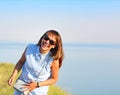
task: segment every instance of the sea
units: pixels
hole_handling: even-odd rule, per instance
[[[63,64],[59,71],[59,78],[56,84],[54,84],[58,86],[72,95],[120,95],[120,44],[82,44],[84,43],[74,44],[71,43],[67,44],[63,44],[63,47],[65,55],[64,59]],[[24,50],[29,43],[25,43],[9,42],[0,42],[0,62],[8,62],[6,63],[16,64]]]

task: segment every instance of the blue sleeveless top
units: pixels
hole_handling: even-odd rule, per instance
[[[32,44],[29,44],[27,47],[25,54],[26,60],[23,66],[22,67],[22,72],[19,78],[29,83],[29,82],[34,81],[39,82],[44,81],[50,78],[51,74],[51,70],[50,66],[53,60],[54,59],[50,56],[50,52],[49,52],[45,54],[41,54],[39,50],[40,50],[40,47],[36,45]],[[43,86],[38,88],[37,88],[32,91],[29,95],[47,95],[48,90],[49,86]],[[45,67],[44,65],[45,63]]]

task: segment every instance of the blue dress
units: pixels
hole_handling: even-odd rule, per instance
[[[53,59],[50,54],[50,52],[49,52],[45,54],[41,54],[39,50],[40,50],[40,47],[36,45],[32,44],[29,44],[27,47],[25,54],[26,60],[23,66],[22,67],[22,72],[19,78],[20,79],[24,81],[29,83],[30,82],[34,81],[39,82],[44,81],[50,78],[51,74],[51,70],[50,66],[53,60]],[[33,90],[33,91],[28,94],[30,95],[47,95],[47,94],[49,87],[50,86],[44,86],[37,88]],[[16,90],[15,89],[14,95],[24,95],[24,94]],[[45,67],[44,65],[45,63]],[[42,72],[41,70],[42,68]]]

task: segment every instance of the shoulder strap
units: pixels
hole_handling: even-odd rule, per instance
[[[37,81],[39,77],[41,75],[41,72],[42,72],[45,66],[49,63],[45,62],[46,59],[48,55],[48,54],[42,63],[44,63],[37,77]],[[45,63],[44,63],[45,62]]]
[[[37,79],[38,79],[45,66],[47,65],[47,61],[42,67],[37,77]]]

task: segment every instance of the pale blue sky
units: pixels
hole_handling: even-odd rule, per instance
[[[52,0],[20,0],[22,1],[16,0],[1,0],[0,3],[0,41],[9,41],[30,42],[34,42],[38,41],[42,34],[46,31],[50,29],[54,29],[60,32],[61,35],[64,43],[101,43],[106,44],[104,43],[115,44],[120,44],[120,1],[118,0],[58,0],[60,1]]]

